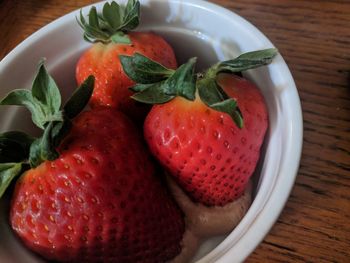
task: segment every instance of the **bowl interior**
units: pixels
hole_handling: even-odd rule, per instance
[[[199,0],[186,1],[174,0],[167,1],[157,0],[142,1],[142,25],[138,30],[152,30],[164,36],[174,47],[179,63],[183,63],[191,57],[197,56],[199,62],[197,70],[201,70],[218,61],[232,58],[244,52],[271,47],[271,42],[253,26],[240,17],[218,6]],[[266,139],[260,164],[254,177],[255,183],[255,199],[249,211],[242,221],[230,235],[211,238],[204,243],[198,252],[193,261],[210,262],[224,258],[226,252],[233,249],[254,222],[269,198],[281,173],[281,169],[284,159],[288,157],[286,150],[290,141],[292,129],[286,122],[288,118],[293,125],[293,118],[289,118],[293,104],[298,102],[294,84],[287,67],[279,55],[270,66],[248,71],[245,76],[255,82],[261,90],[267,102],[269,114],[270,127]],[[0,92],[1,97],[14,88],[29,88],[40,58],[45,57],[48,70],[52,74],[61,90],[64,98],[76,87],[75,80],[75,66],[80,54],[90,45],[82,40],[82,32],[74,18],[79,13],[75,12],[63,17],[46,26],[24,41],[3,60],[0,65],[0,82],[2,86]],[[12,234],[7,224],[8,202],[9,197],[5,196],[0,206],[0,252],[3,262],[41,262],[37,257],[25,249],[21,245]],[[21,108],[3,107],[0,112],[1,131],[19,129],[35,134],[37,131],[30,122],[29,114]],[[265,227],[250,244],[246,246],[246,251],[237,257],[237,261],[243,260],[258,244],[267,231]],[[274,221],[285,201],[286,197],[280,200],[281,205],[275,211],[271,211]]]

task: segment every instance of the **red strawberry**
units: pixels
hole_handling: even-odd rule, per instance
[[[165,103],[153,106],[144,123],[144,136],[152,152],[161,163],[175,178],[179,184],[193,200],[209,206],[217,205],[222,206],[240,197],[244,191],[248,181],[254,171],[260,154],[260,150],[268,124],[267,110],[263,97],[256,86],[247,80],[232,74],[226,74],[221,72],[236,72],[258,66],[267,64],[277,52],[273,49],[243,54],[235,59],[217,64],[208,70],[197,82],[193,73],[195,60],[191,60],[174,72],[165,68],[159,69],[160,65],[155,64],[148,69],[151,76],[155,72],[162,72],[170,77],[154,85],[137,85],[134,90],[140,92],[132,96],[137,100],[149,103]],[[126,72],[132,77],[144,66],[138,64],[139,58],[131,57],[123,57]],[[133,67],[127,66],[129,62]]]
[[[139,133],[132,123],[125,115],[114,109],[108,108],[101,108],[81,113],[72,122],[72,127],[57,148],[58,157],[53,160],[42,160],[41,164],[36,163],[36,157],[31,163],[39,165],[26,171],[17,182],[11,203],[10,222],[13,229],[26,245],[29,248],[50,260],[76,262],[166,262],[181,252],[180,244],[184,231],[184,220],[181,212],[155,175],[155,167]],[[62,127],[57,120],[50,131],[51,121],[44,123],[45,131],[39,143],[33,142],[30,150],[31,154],[45,144],[49,148],[62,137],[62,132],[55,133]],[[74,117],[82,106],[78,106],[77,99],[82,98],[86,101],[90,98],[84,91],[92,92],[91,79],[79,91],[72,101],[67,103],[63,112],[57,110],[56,116],[63,114],[63,119]],[[21,96],[22,91],[9,94],[0,104],[9,104]],[[38,89],[33,88],[32,96],[39,94]],[[19,164],[25,169],[25,160]],[[49,94],[54,94],[52,86]],[[48,133],[51,138],[46,142]],[[17,142],[24,141],[23,136]],[[44,152],[40,149],[40,156]],[[12,138],[14,144],[17,140]],[[46,82],[42,79],[39,83]]]
[[[100,106],[106,106],[115,107],[137,120],[142,122],[148,111],[149,108],[130,99],[132,93],[127,89],[135,84],[124,72],[119,59],[118,55],[132,55],[137,52],[142,54],[170,68],[176,68],[177,64],[173,49],[161,36],[151,32],[127,32],[138,25],[139,9],[140,5],[138,1],[130,0],[127,5],[127,8],[123,11],[119,5],[114,2],[104,4],[102,16],[98,16],[94,7],[90,10],[88,24],[81,15],[80,24],[85,31],[84,38],[96,44],[83,53],[78,62],[76,68],[76,78],[79,85],[90,75],[94,75],[96,79],[95,89],[89,105],[93,107]],[[120,17],[124,19],[119,20]]]
[[[254,170],[259,157],[260,149],[267,126],[267,113],[263,98],[256,87],[246,80],[232,75],[225,74],[220,82],[225,91],[230,90],[230,95],[237,100],[244,119],[244,127],[240,130],[228,114],[211,109],[198,98],[193,102],[181,98],[177,98],[163,105],[155,105],[147,117],[144,126],[144,134],[152,152],[156,157],[172,174],[183,189],[195,200],[208,205],[223,205],[241,196],[250,177]]]

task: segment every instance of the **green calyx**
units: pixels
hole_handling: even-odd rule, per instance
[[[213,66],[206,71],[203,78],[199,79],[197,83],[200,98],[206,105],[215,110],[229,114],[235,123],[239,128],[243,128],[244,124],[243,117],[236,100],[228,96],[216,81],[216,76],[220,73],[237,73],[270,64],[277,54],[277,50],[273,48],[267,49],[244,53],[234,59],[221,62]]]
[[[217,74],[222,72],[235,73],[240,72],[270,64],[275,56],[276,56],[278,52],[276,48],[267,49],[249,52],[242,54],[234,59],[221,62],[214,66],[212,70],[214,70]]]
[[[84,82],[74,93],[61,110],[61,96],[58,88],[54,80],[47,72],[44,65],[44,61],[40,61],[38,71],[33,83],[31,90],[22,89],[14,90],[7,95],[0,101],[0,105],[10,105],[25,106],[31,113],[32,120],[36,126],[43,130],[43,135],[37,139],[19,131],[6,132],[0,135],[0,199],[12,180],[27,169],[36,167],[41,163],[47,160],[53,160],[59,157],[56,149],[71,127],[71,120],[81,112],[88,102],[92,94],[94,83],[94,76],[89,76]]]
[[[197,81],[197,86],[200,99],[208,106],[214,110],[225,113],[229,114],[235,123],[239,128],[243,128],[243,118],[239,108],[237,102],[234,98],[230,98],[220,86],[217,82],[215,78],[205,77]]]
[[[168,69],[142,55],[138,54],[131,56],[119,56],[125,73],[137,84],[130,89],[136,93],[131,97],[140,102],[151,104],[161,104],[170,101],[178,95],[190,101],[195,101],[197,90],[200,99],[209,107],[217,111],[223,112],[228,114],[240,129],[244,126],[243,117],[236,100],[228,96],[223,89],[217,82],[217,75],[224,72],[229,73],[236,73],[266,65],[270,63],[277,54],[277,50],[273,48],[245,53],[234,59],[218,63],[211,67],[204,74],[195,74],[195,70],[196,58],[192,58],[186,63],[182,65],[176,70]]]
[[[190,59],[187,63],[182,65],[176,70],[168,69],[157,63],[138,53],[133,56],[119,56],[121,62],[124,70],[129,77],[138,84],[130,89],[136,93],[131,97],[137,101],[149,104],[157,104],[164,103],[171,100],[177,96],[180,96],[193,101],[195,98],[195,82],[196,80],[194,72],[194,67],[196,62],[195,58]]]
[[[104,4],[101,14],[98,14],[96,8],[92,7],[89,12],[88,19],[87,21],[80,10],[80,17],[77,21],[84,31],[84,39],[89,42],[93,43],[97,42],[101,42],[106,44],[110,42],[124,44],[131,44],[130,38],[128,37],[127,32],[133,30],[139,25],[140,9],[140,4],[138,0],[128,0],[128,4],[124,7],[113,1],[114,2]]]

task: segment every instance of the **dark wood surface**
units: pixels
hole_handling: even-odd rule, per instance
[[[350,262],[350,1],[322,0],[305,1],[299,0],[212,0],[216,3],[232,10],[247,19],[260,29],[276,45],[288,64],[296,81],[302,104],[304,121],[304,143],[301,164],[296,183],[286,206],[277,222],[261,244],[247,260],[247,262]],[[94,2],[90,0],[75,0],[71,1],[49,0],[45,1],[35,0],[0,0],[0,59],[31,34],[51,21],[73,10]]]

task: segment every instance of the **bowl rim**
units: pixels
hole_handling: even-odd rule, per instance
[[[255,215],[254,219],[251,224],[244,229],[242,222],[236,227],[234,231],[241,231],[241,235],[235,242],[230,238],[231,234],[228,235],[222,243],[198,261],[196,263],[213,262],[239,262],[244,261],[262,241],[277,220],[285,205],[292,189],[296,178],[299,167],[302,150],[303,136],[303,120],[300,100],[294,80],[290,71],[282,56],[278,56],[282,62],[281,64],[283,73],[288,81],[289,87],[289,96],[296,102],[290,116],[288,131],[289,135],[287,143],[288,147],[284,159],[288,159],[288,169],[284,168],[287,164],[282,164],[283,175],[279,173],[276,181],[273,184],[268,196],[259,211]],[[271,46],[274,46],[271,42],[261,31],[248,21],[234,12],[216,4],[202,0],[168,0],[168,2],[182,4],[204,9],[217,15],[224,16],[228,19],[233,19],[246,27],[255,35],[262,39]],[[13,61],[19,54],[25,50],[29,43],[34,43],[37,41],[50,30],[64,25],[67,19],[71,19],[76,16],[78,9],[56,19],[32,34],[20,43],[0,61],[0,70]],[[102,1],[89,5],[85,6],[81,9],[84,11],[92,6],[100,7],[106,1]],[[141,4],[149,2],[162,2],[165,0],[140,0]],[[116,0],[119,2],[124,2],[127,0]],[[222,250],[218,253],[221,248]]]

